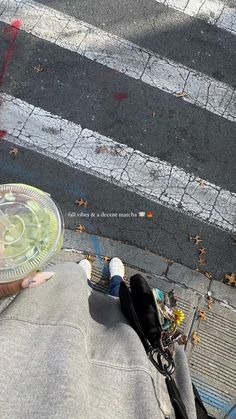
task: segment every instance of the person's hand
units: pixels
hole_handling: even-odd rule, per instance
[[[22,279],[17,280],[12,282],[4,283],[0,283],[0,299],[8,297],[13,295],[21,291],[26,288],[32,288],[43,283],[47,281],[54,276],[55,272],[33,272],[28,276]]]

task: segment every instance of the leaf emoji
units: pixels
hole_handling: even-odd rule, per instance
[[[84,225],[83,225],[79,224],[81,225],[76,226],[75,230],[76,232],[80,232],[81,233],[85,231],[85,229]]]
[[[33,70],[37,73],[45,71],[44,67],[40,64],[38,65],[33,67]]]
[[[9,154],[15,156],[16,156],[19,152],[18,148],[16,148],[12,147],[9,151]]]
[[[206,314],[204,309],[199,309],[198,314],[199,319],[202,320],[206,320]]]
[[[184,97],[188,96],[187,95],[187,93],[183,91],[181,92],[179,92],[175,93],[175,96],[179,98]]]
[[[194,345],[199,343],[200,341],[200,337],[196,332],[195,330],[192,335],[192,341]]]

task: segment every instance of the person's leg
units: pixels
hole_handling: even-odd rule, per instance
[[[110,276],[111,278],[108,291],[108,294],[114,297],[119,297],[119,292],[120,284],[123,280],[124,276],[124,266],[122,262],[119,258],[116,257],[111,259],[109,266]]]
[[[93,289],[93,285],[91,281],[91,277],[92,267],[91,263],[86,259],[81,260],[78,264],[78,265],[82,267],[86,273],[87,277],[87,282],[89,286]]]

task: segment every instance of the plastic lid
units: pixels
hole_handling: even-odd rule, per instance
[[[0,186],[0,283],[13,281],[24,277],[48,264],[48,263],[62,247],[64,230],[64,223],[62,215],[59,209],[49,194],[28,185],[22,184],[5,184]]]

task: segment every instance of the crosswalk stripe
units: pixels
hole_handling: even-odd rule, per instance
[[[184,13],[192,17],[198,18],[207,21],[207,23],[217,26],[219,28],[229,32],[236,36],[236,9],[228,7],[227,5],[220,1],[216,0],[155,0],[159,3]]]
[[[177,95],[178,93],[185,92],[181,99],[213,113],[231,121],[236,121],[236,109],[235,105],[236,93],[232,87],[174,61],[154,53],[128,41],[106,32],[91,25],[73,18],[67,15],[33,1],[13,0],[4,0],[0,5],[0,20],[9,24],[14,17],[22,20],[21,29],[40,38],[77,53],[87,58],[117,71],[168,93]]]
[[[236,194],[221,188],[207,181],[202,182],[199,178],[169,163],[143,153],[90,130],[48,112],[9,95],[2,94],[2,111],[0,119],[1,128],[8,132],[8,140],[19,145],[35,151],[105,180],[160,204],[185,213],[205,222],[227,231],[236,232]]]

